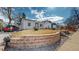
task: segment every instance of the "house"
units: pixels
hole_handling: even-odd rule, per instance
[[[51,29],[58,29],[58,25],[56,23],[52,23],[51,27],[53,28]]]
[[[35,21],[33,20],[26,19],[22,19],[20,27],[22,29],[33,29],[35,26]]]
[[[20,23],[19,27],[21,30],[26,29],[32,29],[36,28],[41,29],[53,29],[51,28],[56,27],[56,25],[51,22],[52,21],[46,20],[40,21],[27,19],[22,19],[21,24]]]
[[[35,27],[40,29],[51,28],[53,28],[51,26],[52,22],[47,20],[43,21],[36,21],[35,25],[37,25]]]
[[[47,20],[45,21],[43,21],[44,27],[42,28],[50,28],[51,30],[52,26],[52,22]]]

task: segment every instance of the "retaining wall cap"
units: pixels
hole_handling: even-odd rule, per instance
[[[23,35],[24,36],[42,36],[53,35],[59,34],[61,32],[55,32],[57,33],[47,34],[38,34],[40,35],[33,34],[35,35],[31,34]],[[21,36],[15,36],[18,37],[23,37]]]

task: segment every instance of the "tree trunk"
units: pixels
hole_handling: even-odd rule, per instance
[[[8,9],[8,13],[9,23],[7,24],[11,24],[11,19],[12,21],[11,14],[11,7],[6,8]]]
[[[12,20],[10,15],[8,15],[9,21],[10,22],[7,24],[11,24],[11,20]]]

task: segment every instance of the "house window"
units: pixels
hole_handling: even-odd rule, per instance
[[[40,24],[40,27],[42,27],[42,24]]]
[[[28,26],[31,26],[31,23],[28,23]]]

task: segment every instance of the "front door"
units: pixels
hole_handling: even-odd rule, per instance
[[[39,24],[37,23],[35,23],[35,28],[39,29]]]

